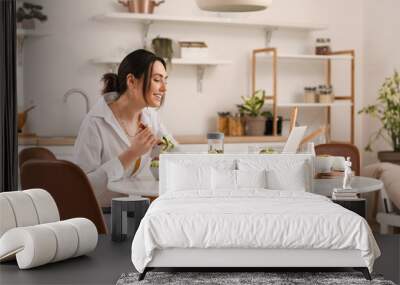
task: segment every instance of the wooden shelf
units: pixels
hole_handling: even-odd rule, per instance
[[[158,22],[163,23],[184,23],[203,24],[220,25],[233,26],[254,27],[272,29],[282,28],[283,29],[292,29],[314,31],[327,29],[326,25],[310,23],[305,23],[287,22],[267,20],[268,21],[256,21],[245,18],[212,17],[186,17],[166,15],[154,14],[124,13],[108,13],[96,16],[93,19],[100,21],[119,21],[138,22],[146,24],[150,24]]]
[[[351,60],[354,58],[350,55],[323,55],[303,54],[279,54],[278,52],[277,57],[279,59],[289,59],[310,60]],[[257,55],[258,60],[259,59],[272,59],[272,58],[271,54],[265,54],[261,55]]]
[[[122,58],[110,57],[102,57],[98,58],[94,58],[90,60],[91,63],[96,64],[113,65],[118,65],[122,60]]]
[[[172,61],[172,64],[181,65],[212,65],[221,65],[230,64],[233,62],[231,61],[225,60],[221,60],[209,58],[192,58],[194,59],[188,58],[174,58],[170,61]]]
[[[48,34],[39,31],[26,29],[17,29],[17,36],[24,37],[40,37],[45,36]]]
[[[220,65],[231,64],[232,62],[228,60],[221,60],[209,58],[174,58],[170,61],[175,65],[194,65],[211,66]],[[92,63],[97,64],[104,64],[115,65],[119,64],[122,60],[123,59],[108,57],[103,57],[101,58],[96,58],[91,60]]]
[[[349,101],[334,101],[336,102],[328,103],[314,103],[294,102],[277,102],[277,106],[280,107],[345,107],[349,106],[348,107],[352,106],[352,103]]]
[[[252,93],[254,93],[256,89],[257,60],[261,60],[270,59],[267,63],[272,66],[272,74],[271,78],[272,84],[272,94],[266,98],[272,102],[272,112],[274,117],[273,122],[273,134],[276,135],[277,129],[277,107],[326,107],[324,133],[325,133],[326,141],[330,141],[331,137],[331,107],[340,106],[350,106],[350,142],[354,144],[355,132],[355,87],[355,54],[354,50],[333,51],[328,55],[309,55],[289,54],[279,53],[277,48],[270,47],[266,48],[254,49],[252,53]],[[278,64],[280,59],[320,60],[326,60],[326,64],[325,75],[325,85],[332,85],[332,69],[331,60],[347,60],[347,64],[350,70],[350,95],[346,96],[342,96],[334,95],[335,102],[331,103],[315,103],[293,102],[283,102],[278,99],[277,84],[278,86]]]
[[[205,67],[209,66],[213,66],[229,64],[233,62],[226,60],[221,60],[209,58],[172,58],[170,62],[174,65],[189,65],[196,66],[197,70],[196,74],[197,82],[197,89],[198,93],[202,93],[203,85],[203,80],[205,69]],[[91,62],[95,64],[101,64],[110,65],[112,70],[117,68],[118,64],[123,60],[118,58],[112,57],[101,57],[103,58],[92,59]]]

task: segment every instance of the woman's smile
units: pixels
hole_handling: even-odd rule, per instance
[[[164,93],[153,93],[153,96],[152,96],[157,102],[161,103],[162,99],[162,98],[164,95]]]

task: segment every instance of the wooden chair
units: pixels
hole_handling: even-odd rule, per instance
[[[22,189],[41,188],[49,192],[55,200],[59,210],[61,220],[79,217],[83,217],[91,220],[96,226],[99,233],[104,234],[108,232],[103,217],[101,210],[91,185],[83,170],[73,163],[68,161],[58,160],[38,160],[30,159],[22,164],[21,171],[21,183]]]
[[[316,146],[315,145],[315,149],[316,155],[324,155],[322,154],[337,156],[350,157],[352,164],[352,169],[355,173],[356,177],[360,175],[360,154],[358,149],[355,145],[347,143],[328,143],[326,144],[320,144]]]
[[[41,160],[57,160],[56,156],[49,150],[45,148],[41,147],[32,147],[30,148],[26,148],[21,150],[19,154],[19,168],[21,169],[22,164],[27,161],[32,159]]]

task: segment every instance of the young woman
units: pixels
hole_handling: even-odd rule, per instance
[[[167,81],[166,65],[163,59],[146,50],[141,49],[133,52],[126,56],[120,64],[118,70],[118,74],[109,73],[104,75],[102,79],[104,81],[103,96],[95,105],[87,115],[82,124],[75,145],[75,161],[86,173],[95,191],[96,196],[102,207],[109,207],[111,198],[118,195],[107,190],[107,182],[130,176],[136,176],[146,167],[148,167],[151,159],[151,151],[160,141],[161,137],[168,135],[166,130],[160,122],[155,108],[159,108],[163,103],[167,87]]]

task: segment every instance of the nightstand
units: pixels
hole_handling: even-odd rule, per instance
[[[150,202],[148,198],[131,196],[129,197],[120,197],[112,199],[111,216],[112,223],[111,224],[111,237],[112,241],[123,241],[128,238],[133,238],[138,228],[142,218],[143,218],[149,206]]]
[[[332,199],[333,202],[340,205],[345,208],[354,212],[358,214],[364,218],[366,218],[366,199],[360,198],[358,199],[338,200],[334,200]]]

